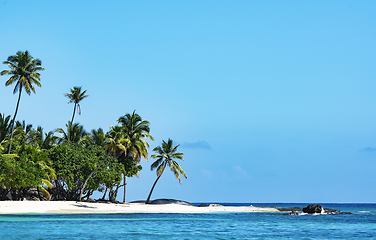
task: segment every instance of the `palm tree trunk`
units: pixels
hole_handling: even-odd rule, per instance
[[[75,102],[74,109],[71,122],[73,125],[73,121],[75,113],[77,102],[76,104]]]
[[[123,172],[124,180],[123,178],[124,190],[123,199],[123,203],[125,203],[126,195],[126,177],[124,173]]]
[[[104,160],[102,160],[102,161],[94,171],[92,171],[86,180],[81,190],[80,196],[79,198],[80,203],[81,201],[82,195],[85,187],[88,181],[93,174],[99,169],[102,164],[106,161],[110,154],[110,152],[108,152],[108,154]]]
[[[154,183],[148,197],[146,201],[145,200],[145,204],[148,204],[150,200],[151,195],[156,184],[159,179],[162,175],[162,174],[159,176],[158,177]]]
[[[107,192],[108,188],[106,186],[105,192],[102,198],[102,200],[105,200],[105,196]]]
[[[17,103],[15,112],[12,123],[11,137],[10,140],[11,140],[10,143],[8,150],[8,154],[10,154],[12,143],[13,134],[14,130],[14,126],[16,117],[18,110],[20,100],[21,96],[22,85],[21,87],[20,85],[19,90],[19,95]]]

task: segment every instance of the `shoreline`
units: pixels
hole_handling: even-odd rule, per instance
[[[63,214],[72,213],[82,214],[83,213],[205,213],[226,212],[230,213],[251,212],[280,212],[277,208],[248,206],[220,206],[200,207],[177,204],[155,204],[133,203],[103,203],[87,202],[65,201],[0,201],[0,214],[45,213],[57,214],[59,213]]]

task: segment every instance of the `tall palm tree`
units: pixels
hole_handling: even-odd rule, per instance
[[[89,175],[85,181],[80,194],[79,201],[81,201],[83,192],[88,181],[94,173],[96,173],[103,163],[107,160],[109,156],[117,157],[117,153],[120,149],[120,153],[126,151],[125,146],[127,142],[127,140],[123,137],[123,133],[121,131],[120,127],[116,126],[117,127],[112,127],[110,128],[110,132],[108,133],[107,142],[104,146],[104,150],[105,148],[107,152],[107,154],[106,158],[101,161],[97,168],[92,171]]]
[[[6,81],[5,85],[8,86],[14,83],[16,83],[13,93],[15,94],[18,90],[19,95],[12,123],[11,134],[10,140],[13,140],[13,135],[14,125],[21,97],[22,89],[24,89],[29,96],[32,92],[36,93],[35,91],[34,84],[39,87],[41,87],[40,78],[40,73],[37,72],[45,69],[41,65],[41,60],[35,59],[30,55],[28,51],[23,52],[19,51],[14,55],[10,55],[7,60],[2,63],[5,64],[12,70],[3,70],[0,75],[10,75],[11,77]],[[12,143],[10,142],[8,153],[9,155]]]
[[[153,185],[148,197],[145,203],[148,204],[150,200],[151,195],[156,184],[162,175],[167,165],[169,167],[181,184],[180,174],[187,178],[187,177],[184,171],[174,159],[178,159],[183,160],[183,153],[177,152],[177,149],[179,145],[177,145],[173,147],[173,141],[169,138],[167,144],[163,139],[162,146],[162,147],[158,146],[153,149],[153,151],[157,153],[153,155],[150,157],[157,160],[151,165],[151,170],[153,170],[157,168],[156,172],[158,177],[157,178]]]
[[[64,129],[60,128],[56,129],[56,132],[60,134],[62,136],[58,138],[58,141],[59,143],[66,142],[82,143],[88,140],[87,137],[88,134],[86,132],[83,128],[83,126],[78,123],[72,124],[72,122],[68,121],[68,122],[66,125],[66,132]]]
[[[126,151],[124,155],[123,164],[125,166],[130,166],[129,161],[132,157],[135,163],[140,163],[142,157],[147,160],[149,144],[143,139],[146,138],[153,140],[155,139],[149,134],[150,130],[150,125],[148,121],[142,120],[141,115],[136,114],[134,110],[132,114],[127,113],[127,114],[119,118],[117,122],[121,124],[124,135],[128,142],[126,146]],[[123,173],[124,188],[123,203],[125,202],[126,190],[126,175],[127,174]]]
[[[87,90],[86,90],[82,92],[81,91],[82,86],[78,87],[77,86],[72,89],[70,89],[70,93],[64,93],[64,95],[68,97],[71,100],[67,102],[70,103],[75,103],[74,108],[74,109],[71,122],[73,123],[73,121],[76,109],[77,107],[79,115],[81,115],[81,111],[79,102],[83,100],[83,99],[88,97],[90,95],[85,95],[85,94]]]

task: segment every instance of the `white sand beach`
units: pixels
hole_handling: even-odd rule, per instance
[[[216,206],[204,207],[198,207],[176,204],[151,204],[147,205],[142,203],[127,203],[123,204],[107,203],[77,202],[73,201],[0,201],[0,214],[23,213],[196,213],[219,212],[278,212],[278,210],[274,208],[254,207],[255,206],[241,207]]]

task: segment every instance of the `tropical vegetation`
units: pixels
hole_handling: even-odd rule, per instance
[[[82,87],[73,87],[70,92],[63,94],[71,100],[67,103],[74,103],[73,116],[64,127],[57,128],[53,131],[45,132],[41,126],[34,127],[24,121],[17,121],[16,118],[23,89],[27,94],[35,93],[35,86],[41,87],[40,81],[41,61],[32,57],[28,51],[20,52],[3,62],[11,70],[2,70],[1,75],[10,75],[5,84],[7,86],[16,83],[13,93],[18,93],[18,99],[14,116],[0,113],[0,200],[83,200],[88,201],[95,191],[103,192],[102,200],[116,201],[119,189],[124,188],[123,202],[125,202],[126,192],[126,177],[138,176],[142,169],[141,159],[148,160],[149,148],[148,140],[155,140],[150,134],[150,124],[134,111],[119,117],[117,121],[118,125],[109,127],[109,131],[105,132],[102,128],[94,129],[89,132],[85,130],[83,125],[74,122],[76,110],[81,114],[80,101],[88,97],[86,90],[82,91]],[[157,178],[146,201],[149,202],[152,191],[167,165],[173,171],[180,182],[180,175],[187,177],[183,170],[174,159],[183,159],[183,154],[177,151],[178,146],[174,146],[171,138],[167,142],[163,141],[162,146],[154,148],[155,154],[151,156],[155,161],[151,166],[152,170],[157,168]]]

